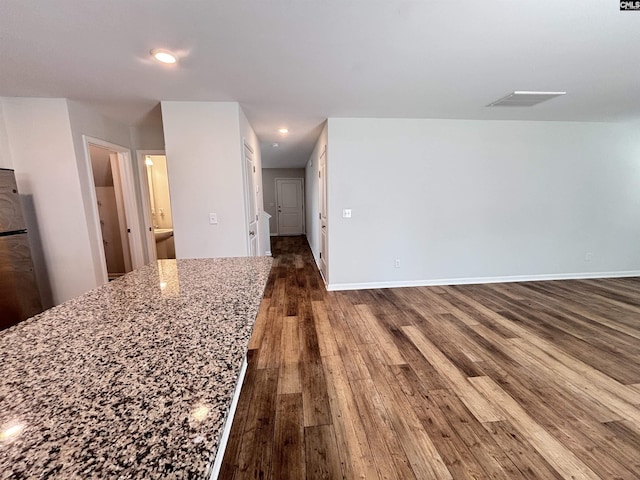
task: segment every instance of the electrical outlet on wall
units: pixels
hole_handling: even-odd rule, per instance
[[[594,256],[593,252],[588,252],[586,253],[585,254],[585,261],[588,262],[592,261]]]
[[[343,218],[351,218],[352,214],[351,209],[343,209]]]
[[[400,259],[395,259],[394,267],[396,268],[400,268]]]
[[[215,213],[209,213],[209,223],[213,225],[218,223],[217,214]]]

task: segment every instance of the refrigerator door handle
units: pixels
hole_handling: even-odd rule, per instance
[[[10,231],[0,232],[0,237],[15,235],[28,233],[26,229],[22,229],[20,230],[16,230]]]

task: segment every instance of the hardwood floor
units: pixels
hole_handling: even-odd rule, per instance
[[[478,479],[493,478],[516,479],[640,479],[640,279],[585,280],[334,292],[326,292],[304,237],[280,237],[273,240],[274,264],[250,344],[248,369],[221,472],[221,479]]]

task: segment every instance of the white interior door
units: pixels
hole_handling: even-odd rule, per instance
[[[245,142],[244,147],[244,165],[246,210],[248,229],[248,252],[250,256],[257,256],[258,225],[257,198],[256,181],[255,182],[256,171],[253,159],[253,151]]]
[[[145,265],[142,240],[143,237],[140,226],[140,216],[136,195],[136,187],[131,158],[129,151],[125,153],[117,152],[117,158],[119,165],[120,181],[123,192],[124,204],[132,268],[137,269]]]
[[[125,269],[127,272],[141,267],[144,263],[142,248],[142,244],[140,239],[138,210],[135,195],[135,188],[132,167],[128,159],[128,154],[118,153],[110,154],[110,160],[114,182],[115,193],[122,240],[125,265]]]
[[[326,145],[320,157],[319,168],[319,205],[320,227],[320,257],[319,261],[321,273],[326,283],[327,279],[327,271],[328,259],[327,255],[328,249],[328,240],[327,203],[327,191],[326,168]]]
[[[290,179],[276,179],[276,191],[277,213],[278,235],[300,235],[304,233],[304,218],[303,214],[304,210],[303,199],[303,181],[300,177]]]
[[[132,271],[131,253],[130,249],[129,236],[125,208],[120,167],[120,164],[117,153],[114,153],[109,155],[114,183],[116,208],[122,246],[122,249],[124,261],[124,273]]]

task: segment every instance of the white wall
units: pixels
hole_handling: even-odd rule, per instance
[[[142,124],[130,127],[131,143],[132,148],[136,150],[164,150],[165,148],[163,127],[160,119],[160,122],[155,122]]]
[[[149,111],[134,125],[130,127],[131,147],[136,150],[164,150],[164,139],[161,104],[159,102],[154,108]]]
[[[86,286],[86,291],[105,282],[100,266],[104,261],[101,248],[102,240],[101,234],[92,226],[96,224],[96,209],[92,202],[90,191],[93,187],[92,176],[89,171],[83,136],[88,136],[124,147],[130,148],[131,144],[130,130],[128,126],[104,116],[79,102],[68,100],[68,108],[78,172],[79,175],[85,214],[85,226],[88,232],[92,256],[92,268],[94,276],[94,282]],[[145,231],[142,222],[139,227],[139,231]],[[135,156],[130,155],[130,160],[135,163]],[[137,172],[134,163],[131,167]],[[140,204],[141,200],[137,197],[136,201]]]
[[[633,125],[599,123],[374,119],[329,119],[330,166],[329,171],[329,288],[418,284],[459,283],[481,281],[600,276],[640,272],[640,131]],[[352,219],[342,219],[342,208],[352,208]],[[400,259],[401,268],[394,268],[394,259]]]
[[[326,123],[312,152],[305,168],[305,207],[306,233],[307,239],[317,264],[319,262],[320,244],[319,239],[320,231],[319,208],[319,159],[324,147],[327,145],[328,133],[328,126]],[[327,170],[329,169],[328,160],[328,146],[327,149]]]
[[[134,151],[134,155],[133,159],[134,163],[141,161],[137,154],[141,151],[149,151],[164,152],[165,148],[164,136],[162,120],[161,106],[160,103],[149,112],[135,125],[130,127],[131,147]],[[134,178],[140,194],[139,199],[138,208],[140,212],[145,212],[146,204],[142,198],[142,193],[147,190],[140,186],[146,183],[146,178],[141,178],[141,166],[144,170],[144,164],[140,165],[136,165],[134,169]],[[149,251],[150,247],[147,242],[147,240],[143,240],[143,244],[146,260],[154,257],[154,253]],[[141,232],[147,232],[147,228],[151,225],[145,225],[144,217],[145,213],[140,214],[141,226]]]
[[[174,228],[177,258],[191,258],[237,256],[247,256],[247,227],[245,219],[241,148],[240,110],[237,102],[186,102],[162,101],[162,110]],[[218,225],[209,225],[209,212],[217,213]]]
[[[11,155],[9,145],[9,141],[7,132],[6,127],[4,115],[4,111],[2,99],[0,99],[0,168],[13,169],[13,163],[11,159]]]
[[[77,296],[96,285],[84,209],[83,197],[75,154],[67,101],[63,99],[5,98],[3,102],[8,140],[28,229],[36,274],[45,308]]]
[[[277,213],[276,200],[277,200],[275,180],[278,178],[305,178],[305,169],[299,168],[264,168],[262,172],[263,181],[262,181],[264,196],[264,210],[271,215],[270,221],[270,233],[274,235],[278,234]]]

